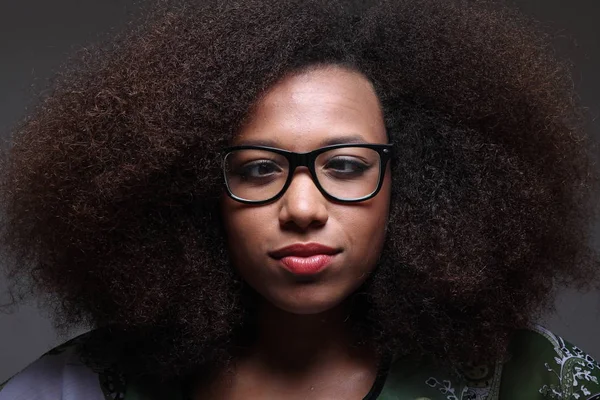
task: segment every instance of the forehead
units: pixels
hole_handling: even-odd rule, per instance
[[[328,66],[314,69],[286,77],[267,90],[254,106],[245,124],[235,139],[233,144],[261,144],[296,151],[308,151],[330,143],[345,142],[388,143],[380,104],[372,84],[362,74],[339,67]]]

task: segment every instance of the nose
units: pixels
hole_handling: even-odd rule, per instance
[[[324,225],[328,219],[327,199],[322,194],[316,186],[308,169],[304,167],[299,167],[295,172],[291,182],[281,199],[281,207],[279,213],[279,222],[282,227],[293,228],[305,230],[311,227],[318,227]]]

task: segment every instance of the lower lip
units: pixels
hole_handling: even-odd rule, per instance
[[[321,254],[308,257],[289,256],[279,259],[286,269],[297,275],[309,275],[318,273],[327,267],[331,262],[335,255],[329,255]]]

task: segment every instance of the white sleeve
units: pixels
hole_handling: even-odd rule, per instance
[[[81,362],[75,351],[75,346],[70,346],[59,353],[48,353],[44,355],[7,381],[0,389],[0,400],[106,400],[99,382],[99,376]]]

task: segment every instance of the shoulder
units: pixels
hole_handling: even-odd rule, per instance
[[[600,365],[588,354],[578,347],[540,325],[535,324],[526,329],[520,330],[516,332],[509,346],[510,358],[503,366],[501,387],[500,392],[503,398],[517,399],[521,398],[558,399],[600,399]],[[530,397],[522,397],[519,393],[528,393]]]
[[[600,366],[589,354],[540,325],[532,325],[526,329],[522,329],[514,332],[508,347],[508,358],[504,360],[491,360],[484,364],[462,369],[453,369],[434,362],[415,363],[411,358],[401,358],[393,362],[379,399],[386,400],[403,398],[410,399],[459,400],[600,400]]]
[[[104,385],[103,378],[100,374],[84,364],[80,358],[78,350],[79,345],[88,337],[89,332],[70,340],[63,344],[52,349],[44,354],[21,371],[5,382],[0,384],[0,400],[97,400],[116,399]]]

